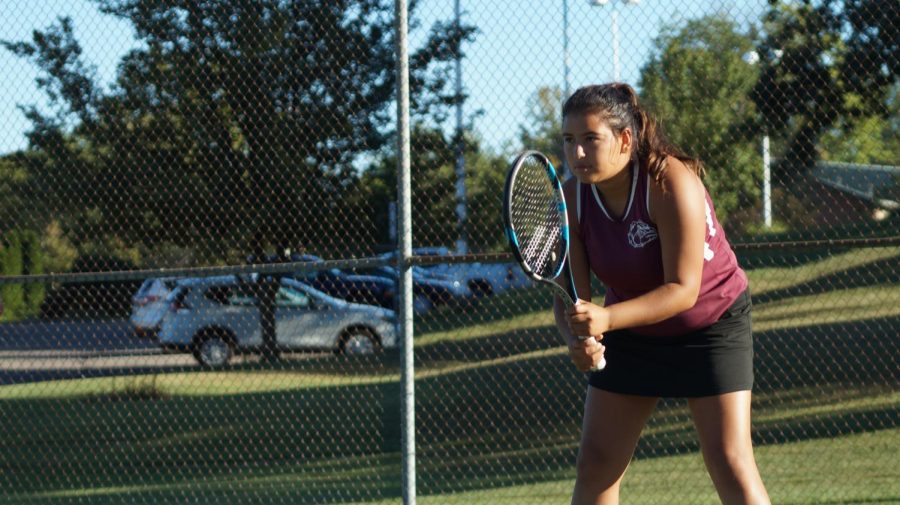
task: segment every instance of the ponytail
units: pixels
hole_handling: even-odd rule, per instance
[[[619,134],[626,129],[630,128],[635,139],[632,154],[642,166],[646,168],[655,181],[661,181],[666,168],[667,157],[671,156],[684,163],[687,168],[699,176],[703,176],[704,168],[699,160],[684,153],[678,148],[667,141],[659,123],[640,105],[637,94],[630,85],[623,83],[610,83],[579,88],[564,104],[562,113],[563,118],[574,113],[595,113],[600,115],[614,133]]]

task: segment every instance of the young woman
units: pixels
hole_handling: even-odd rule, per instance
[[[573,503],[618,504],[619,487],[642,429],[660,397],[687,397],[706,465],[722,503],[768,504],[769,500],[754,460],[751,438],[752,343],[748,281],[726,239],[701,180],[702,166],[664,141],[655,122],[640,106],[635,91],[626,84],[615,83],[580,88],[563,105],[563,137],[566,160],[574,176],[563,186],[570,214],[572,272],[579,293],[590,294],[590,276],[592,271],[606,286],[606,298],[602,305],[585,300],[567,310],[558,298],[553,306],[558,328],[567,339],[571,358],[578,369],[586,372],[605,355],[608,364],[603,371],[590,372]],[[599,342],[579,340],[575,335],[595,336]]]

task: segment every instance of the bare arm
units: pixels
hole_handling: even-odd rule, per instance
[[[650,188],[651,216],[658,228],[664,274],[664,284],[639,297],[606,307],[587,304],[574,307],[570,312],[570,329],[574,332],[601,333],[612,330],[652,324],[669,318],[692,307],[696,302],[699,292],[702,273],[705,230],[705,195],[702,182],[679,161],[670,157],[665,175],[666,192],[653,183]]]

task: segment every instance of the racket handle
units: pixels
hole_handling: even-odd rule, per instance
[[[599,371],[603,370],[606,366],[606,361],[605,357],[601,357],[601,359],[596,365],[591,368],[591,371]],[[592,339],[596,341],[593,336],[584,337],[579,335],[579,339],[584,341]]]
[[[601,359],[596,365],[591,368],[591,371],[599,371],[603,370],[606,366],[606,361],[605,357],[601,357]],[[592,336],[579,336],[578,338],[583,341],[590,339],[594,339],[596,344],[596,339]],[[574,301],[575,306],[581,302],[576,297]]]

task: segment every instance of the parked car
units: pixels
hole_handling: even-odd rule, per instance
[[[447,278],[456,280],[469,286],[475,296],[480,297],[499,294],[509,290],[530,287],[534,285],[533,281],[525,274],[517,263],[512,262],[508,263],[474,263],[440,264],[429,269],[430,274],[440,274]]]
[[[465,283],[436,274],[431,274],[428,270],[414,265],[412,269],[413,293],[413,303],[414,313],[423,314],[429,311],[432,307],[444,305],[458,306],[465,305],[473,300],[474,296],[472,292]],[[394,266],[382,266],[363,270],[364,273],[382,277],[397,284],[399,277],[399,271]]]
[[[415,267],[423,273],[431,277],[460,283],[467,287],[472,296],[478,298],[501,293],[509,289],[524,287],[532,284],[516,263],[438,263]],[[421,247],[412,249],[415,256],[447,256],[452,254],[451,250],[445,247]],[[394,259],[397,254],[392,251],[380,255],[381,258]]]
[[[377,306],[391,309],[395,308],[396,284],[382,277],[349,273],[333,268],[306,273],[296,274],[294,278],[311,286],[316,289],[334,297],[354,303]]]
[[[161,321],[168,307],[166,298],[175,286],[177,280],[173,278],[151,278],[144,281],[132,297],[132,308],[129,320],[135,335],[141,338],[152,338],[157,335]]]
[[[169,310],[163,320],[159,333],[159,341],[164,350],[172,352],[190,352],[201,365],[209,367],[222,367],[237,353],[259,351],[263,345],[256,283],[245,282],[234,276],[181,280],[168,297]],[[395,312],[388,309],[352,303],[335,298],[294,279],[282,278],[275,302],[276,335],[278,348],[283,351],[328,350],[343,354],[371,354],[397,345]]]
[[[307,284],[327,294],[350,302],[381,306],[387,308],[393,308],[395,291],[392,285],[379,278],[375,278],[347,273],[339,269],[332,268],[321,270],[294,273],[288,276]],[[272,253],[261,257],[251,255],[247,257],[248,263],[270,264],[283,262],[287,260],[294,262],[322,262],[322,258],[314,255],[292,252],[286,259]]]

